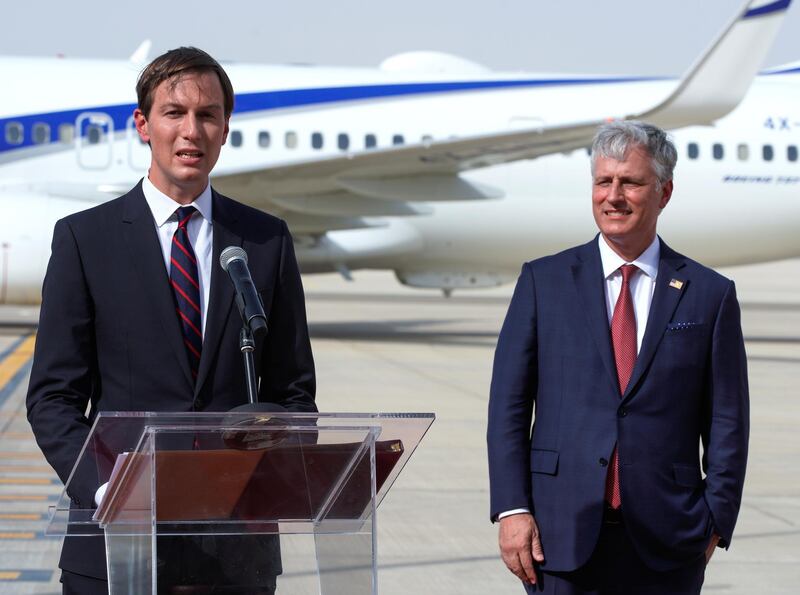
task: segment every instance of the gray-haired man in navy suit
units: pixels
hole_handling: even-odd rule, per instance
[[[700,593],[706,564],[717,546],[727,547],[732,538],[744,483],[749,425],[748,385],[739,307],[732,281],[671,250],[656,234],[657,218],[671,198],[677,151],[662,129],[640,122],[613,122],[600,127],[592,147],[592,208],[600,233],[592,242],[524,264],[497,346],[489,407],[488,436],[492,520],[499,523],[500,550],[505,563],[531,593],[628,595]]]

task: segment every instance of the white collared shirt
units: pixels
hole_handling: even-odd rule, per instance
[[[157,189],[148,178],[144,176],[142,186],[145,198],[153,216],[167,272],[169,275],[173,236],[178,226],[176,211],[180,206],[194,206],[202,217],[195,216],[191,218],[187,226],[189,238],[197,259],[200,290],[200,301],[202,321],[201,331],[205,333],[210,287],[213,240],[212,209],[212,199],[211,188],[208,182],[202,193],[189,205],[181,205]]]
[[[610,324],[615,306],[622,286],[622,273],[618,268],[625,264],[634,264],[637,268],[630,281],[630,288],[634,306],[634,311],[637,328],[637,354],[641,348],[654,292],[658,269],[660,254],[660,242],[657,236],[644,252],[632,262],[626,261],[610,247],[601,233],[598,237],[598,243],[605,282],[605,289],[606,307],[608,318]]]

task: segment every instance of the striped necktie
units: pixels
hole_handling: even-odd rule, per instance
[[[187,226],[189,221],[197,211],[193,206],[177,208],[178,226],[172,238],[170,269],[170,279],[176,301],[177,309],[183,332],[183,337],[193,377],[197,377],[202,348],[202,317],[200,303],[200,293],[197,260],[189,239]]]
[[[634,265],[622,265],[620,269],[623,277],[621,290],[612,315],[611,328],[612,341],[619,385],[620,395],[624,394],[630,379],[637,357],[637,330],[632,297],[630,289],[630,281],[633,274],[638,268]],[[615,445],[609,470],[607,475],[605,499],[615,510],[621,506],[621,498],[619,474],[619,460],[618,449]]]

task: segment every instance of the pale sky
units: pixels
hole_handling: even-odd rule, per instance
[[[398,52],[425,49],[454,53],[497,70],[594,73],[680,75],[741,6],[740,0],[547,0],[390,0],[242,0],[175,2],[144,0],[123,3],[106,0],[35,1],[5,0],[3,10],[3,33],[0,37],[0,54],[118,58],[127,58],[145,37],[153,40],[151,57],[178,45],[197,45],[219,59],[267,63],[304,63],[371,66]],[[764,65],[768,67],[800,59],[800,2],[792,4],[782,30]]]

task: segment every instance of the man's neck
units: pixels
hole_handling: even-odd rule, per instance
[[[629,263],[634,261],[651,245],[655,238],[655,234],[647,239],[646,241],[635,244],[629,245],[623,242],[617,242],[603,234],[601,234],[603,239],[610,248],[625,261]]]
[[[153,186],[163,194],[171,199],[180,205],[185,206],[194,202],[203,192],[208,184],[207,179],[199,188],[194,185],[186,188],[173,185],[167,188],[161,187],[163,186],[159,181],[152,178],[148,173],[148,179]]]

